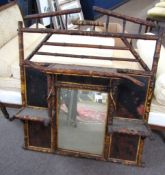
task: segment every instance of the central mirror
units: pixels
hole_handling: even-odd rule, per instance
[[[62,88],[58,88],[58,108],[57,123],[58,129],[57,133],[58,141],[58,145],[57,143],[58,148],[66,150],[79,152],[92,154],[99,155],[103,155],[104,147],[105,130],[107,118],[107,114],[108,94],[103,92],[88,90],[72,89]]]

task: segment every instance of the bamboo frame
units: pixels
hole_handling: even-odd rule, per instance
[[[156,26],[153,22],[141,20],[136,18],[130,17],[96,7],[93,7],[95,11],[108,16],[105,26],[106,28],[106,32],[87,31],[75,30],[66,30],[48,29],[41,29],[37,28],[35,29],[23,28],[22,23],[19,21],[19,45],[21,77],[21,85],[22,89],[23,105],[26,106],[25,95],[26,97],[25,86],[26,85],[25,78],[25,67],[30,67],[47,74],[47,78],[48,90],[47,94],[48,98],[48,103],[49,115],[51,122],[51,149],[46,151],[45,148],[38,148],[28,145],[28,121],[24,121],[25,148],[33,150],[50,152],[63,155],[71,155],[77,157],[79,156],[89,158],[93,158],[100,160],[109,161],[141,166],[142,164],[142,153],[144,142],[144,138],[140,137],[138,142],[137,149],[136,160],[132,161],[112,158],[109,157],[110,155],[112,140],[112,133],[109,133],[108,129],[108,125],[113,125],[113,120],[112,116],[116,106],[112,91],[117,91],[117,84],[112,85],[114,79],[118,81],[122,78],[127,79],[139,86],[143,86],[143,83],[133,77],[148,77],[148,84],[146,96],[144,119],[147,123],[150,106],[154,88],[155,76],[159,58],[163,32],[160,30],[158,35],[149,35],[141,34],[142,28],[144,26],[146,31]],[[58,106],[58,88],[63,88],[76,89],[97,90],[101,92],[108,92],[108,103],[107,122],[105,130],[104,147],[103,156],[79,152],[66,150],[58,148],[58,112],[57,114]],[[41,65],[43,64],[31,62],[31,58],[36,54],[41,55],[62,56],[76,58],[80,57],[85,58],[104,60],[108,60],[138,62],[144,70],[143,71],[127,69],[113,69],[84,66],[79,66],[81,67],[59,64],[49,64]],[[61,46],[91,48],[123,50],[129,50],[133,54],[135,58],[134,60],[126,58],[117,58],[109,57],[111,58],[82,55],[78,56],[73,54],[62,54],[43,52],[38,52],[42,45]],[[105,37],[120,38],[126,46],[123,47],[116,47],[91,44],[58,43],[56,42],[48,42],[48,40],[52,34],[74,35],[83,36]],[[128,39],[137,39],[152,40],[156,41],[155,53],[154,56],[152,69],[150,70],[129,42]],[[47,35],[35,49],[26,60],[24,60],[23,43],[23,32],[28,33],[46,33]],[[96,85],[76,83],[58,81],[58,77],[59,75],[80,77],[79,76],[105,79],[109,79],[109,85]],[[123,20],[123,24],[122,33],[114,33],[108,32],[108,28],[110,16],[118,18]],[[24,18],[25,19],[38,19],[50,16],[66,15],[72,13],[76,13],[80,11],[80,9],[75,9],[73,10],[66,10],[59,12],[48,13],[37,15],[31,15]],[[131,34],[125,33],[126,23],[128,21],[139,24],[138,34]],[[80,26],[85,26],[87,25],[104,27],[103,23],[90,21],[76,21],[75,24],[78,24],[80,30]]]

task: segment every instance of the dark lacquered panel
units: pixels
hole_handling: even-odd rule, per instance
[[[129,118],[142,119],[144,112],[144,106],[146,98],[147,92],[148,77],[136,77],[136,79],[137,79],[144,83],[144,87],[138,86],[127,80],[125,80],[123,79],[118,87],[118,91],[117,106],[116,116],[118,117]]]
[[[29,142],[29,146],[41,147],[46,148],[50,148],[51,146],[51,132],[50,125],[44,125],[44,123],[31,121],[28,121],[28,126]]]
[[[123,160],[136,161],[136,157],[138,149],[139,136],[133,135],[124,134],[114,133],[112,137],[112,140],[110,150],[110,158],[121,159]]]
[[[27,104],[31,106],[47,107],[47,78],[45,74],[38,71],[30,68],[26,68],[26,88]]]

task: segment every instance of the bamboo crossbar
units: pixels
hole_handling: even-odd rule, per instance
[[[31,28],[24,28],[20,29],[21,32],[30,33],[48,33],[55,34],[72,35],[92,36],[99,37],[108,37],[119,38],[123,37],[124,38],[135,39],[152,40],[158,40],[159,36],[157,35],[152,35],[140,34],[136,34],[120,33],[116,33],[104,32],[88,31],[71,30],[64,30],[54,29],[50,29],[46,28],[48,29],[38,28],[39,29]]]
[[[33,51],[33,52],[30,53],[26,59],[29,60],[33,57],[36,52],[42,47],[43,43],[51,37],[51,34],[47,34],[45,38],[44,36],[44,38]]]
[[[103,49],[107,49],[122,50],[130,50],[126,47],[113,46],[99,45],[87,44],[83,44],[75,43],[77,44],[71,43],[66,43],[52,42],[44,42],[43,45],[58,46],[62,46],[66,47],[66,46],[71,47],[75,47],[90,48],[94,48]]]
[[[72,14],[76,13],[80,13],[81,12],[81,8],[75,8],[73,9],[63,10],[52,12],[45,13],[37,14],[28,15],[24,17],[24,20],[31,19],[36,19],[50,17],[62,15]]]
[[[135,62],[139,62],[135,59],[124,58],[122,57],[123,58],[109,57],[104,57],[96,56],[82,55],[66,54],[57,53],[43,52],[37,52],[36,55],[41,55],[54,56],[69,57],[74,58],[89,59],[94,59],[103,60],[107,60],[122,61],[126,61]]]
[[[75,75],[92,76],[105,77],[110,78],[108,77],[118,78],[122,78],[127,79],[139,86],[144,86],[144,83],[128,75],[122,74],[115,71],[107,68],[106,71],[103,67],[103,69],[99,68],[94,68],[85,66],[84,65],[82,70],[79,65],[79,68],[77,68],[77,66],[70,65],[56,64],[51,64],[50,66],[46,67],[44,67],[40,65],[35,63],[28,60],[25,60],[24,63],[24,65],[26,65],[38,70],[39,71],[44,72],[50,74],[66,74]]]
[[[71,22],[75,25],[81,25],[84,26],[82,25],[93,26],[97,26],[104,27],[104,23],[99,21],[85,20],[79,20],[77,21],[73,21]]]
[[[116,12],[105,9],[95,6],[94,5],[93,10],[104,15],[112,16],[118,18],[122,19],[123,20],[129,21],[135,23],[144,25],[152,27],[156,27],[155,23],[148,21],[133,17],[132,17],[125,15],[122,14],[122,15]]]
[[[81,89],[91,90],[91,86],[93,91],[94,90],[95,90],[103,92],[108,92],[109,88],[110,87],[105,86],[107,87],[103,86],[95,85],[90,86],[92,85],[83,84],[79,84],[78,83],[76,84],[75,84],[71,83],[73,84],[62,82],[57,82],[57,84],[55,86],[59,88],[69,88],[74,89],[72,88]]]

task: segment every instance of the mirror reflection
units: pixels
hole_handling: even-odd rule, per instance
[[[103,153],[104,138],[107,113],[107,103],[108,99],[107,97],[107,93],[97,92],[99,91],[79,90],[75,89],[75,90],[60,88],[58,91],[58,148],[77,151],[82,152],[102,155]]]

